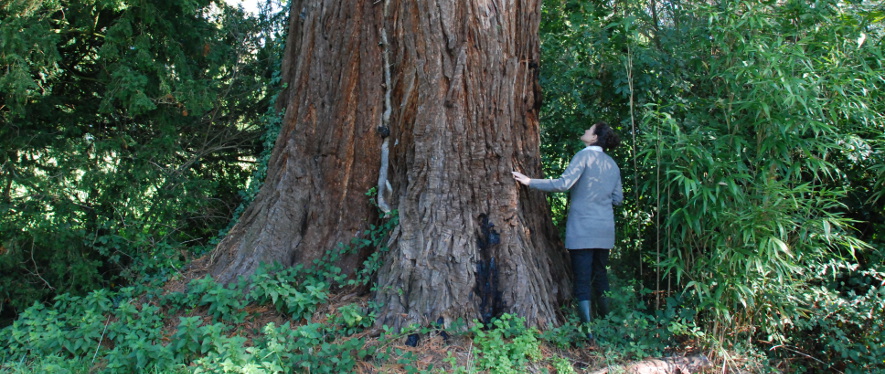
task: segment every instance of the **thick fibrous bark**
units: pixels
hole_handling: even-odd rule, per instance
[[[261,262],[279,262],[287,265],[309,264],[339,243],[347,244],[367,226],[367,222],[377,215],[364,194],[374,185],[379,163],[380,140],[375,131],[382,111],[381,61],[378,46],[378,26],[381,17],[377,7],[366,1],[292,1],[290,15],[290,30],[281,74],[288,87],[280,96],[277,104],[285,110],[283,126],[268,164],[267,177],[261,190],[235,226],[213,253],[210,273],[221,281],[228,282],[238,276],[251,274]],[[359,263],[357,254],[343,258],[340,266],[353,270]]]
[[[518,169],[539,175],[538,91],[535,87],[537,73],[539,5],[536,1],[472,1],[403,1],[391,3],[388,20],[394,71],[394,115],[391,128],[395,143],[391,156],[393,189],[398,192],[401,229],[379,275],[377,298],[386,306],[378,321],[398,327],[402,322],[418,323],[461,318],[469,319],[508,311],[519,313],[538,325],[553,322],[557,302],[566,292],[567,280],[562,253],[555,250],[543,196],[517,188],[509,171]],[[488,270],[494,257],[498,273],[498,285],[484,295],[476,292],[478,263]],[[483,245],[482,218],[487,216],[500,236],[497,244]],[[494,304],[492,310],[480,307],[483,302]],[[501,302],[488,299],[498,296]]]
[[[259,262],[307,263],[357,234],[375,214],[363,193],[378,183],[382,139],[375,130],[382,122],[385,94],[390,94],[389,180],[392,190],[386,201],[399,212],[400,226],[390,240],[390,251],[385,254],[375,298],[383,304],[377,323],[399,327],[405,324],[483,318],[506,312],[522,315],[534,326],[555,323],[557,306],[569,294],[565,258],[552,227],[543,195],[517,186],[510,174],[513,169],[540,176],[538,111],[540,94],[537,84],[539,49],[539,2],[478,0],[320,1],[294,1],[283,74],[290,87],[280,98],[286,109],[283,130],[275,146],[264,188],[213,256],[212,273],[223,280],[250,273]],[[341,266],[352,271],[357,268],[357,255],[343,260]],[[391,82],[385,83],[385,69],[389,69]]]

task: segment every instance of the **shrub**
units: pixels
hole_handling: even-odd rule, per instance
[[[529,362],[541,360],[540,342],[538,338],[539,333],[535,328],[529,329],[525,327],[525,319],[508,314],[504,314],[487,326],[477,321],[470,331],[474,334],[473,342],[477,352],[477,366],[482,370],[489,370],[496,373],[520,373]]]
[[[808,316],[797,321],[791,337],[799,349],[809,353],[814,359],[807,362],[808,365],[820,370],[838,370],[847,373],[867,373],[885,370],[885,272],[871,270],[857,272],[857,267],[834,262],[834,266],[829,267],[831,271],[845,271],[844,277],[831,287],[822,286],[810,289],[804,301],[810,306]]]

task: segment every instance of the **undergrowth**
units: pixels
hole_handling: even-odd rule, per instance
[[[160,288],[128,289],[117,291],[97,290],[84,297],[58,296],[52,306],[36,304],[24,311],[14,324],[3,331],[3,349],[0,353],[0,370],[13,373],[120,373],[124,372],[185,373],[278,373],[299,372],[322,373],[364,372],[445,373],[520,373],[531,367],[537,372],[568,373],[576,372],[574,352],[587,348],[573,322],[544,332],[526,326],[524,318],[505,314],[487,326],[475,321],[467,329],[462,321],[449,326],[414,326],[398,331],[382,328],[379,335],[373,336],[374,308],[364,297],[351,302],[330,303],[330,285],[318,279],[306,280],[294,271],[270,272],[276,267],[265,267],[248,281],[225,287],[208,278],[191,281],[185,292],[162,293]],[[662,342],[647,352],[632,342],[616,340],[597,356],[582,357],[579,361],[609,364],[599,358],[622,350],[621,358],[634,358],[660,354],[667,348]],[[414,348],[403,345],[404,337],[417,333],[423,337],[421,346]],[[602,320],[594,327],[614,331],[623,320]],[[422,348],[436,353],[437,359],[426,361]]]
[[[608,315],[582,326],[569,305],[563,308],[564,324],[543,330],[528,326],[520,316],[504,314],[488,323],[453,321],[448,325],[410,326],[399,331],[374,324],[378,307],[368,297],[373,272],[378,268],[380,256],[370,257],[356,276],[348,277],[332,263],[342,254],[368,245],[384,251],[385,236],[397,224],[395,213],[381,225],[373,227],[349,245],[341,245],[311,267],[286,267],[276,264],[264,265],[249,277],[224,286],[208,276],[192,280],[178,290],[171,290],[169,279],[154,278],[137,287],[96,290],[84,296],[58,295],[50,306],[36,302],[0,333],[0,372],[17,373],[301,373],[377,373],[577,373],[655,357],[689,355],[704,352],[729,369],[745,372],[773,372],[779,364],[770,352],[759,352],[759,344],[728,345],[729,338],[705,334],[692,301],[670,296],[658,310],[646,304],[652,292],[613,278],[613,291],[609,295],[613,309]],[[854,359],[855,366],[837,367],[840,372],[858,372],[876,368],[877,360],[857,357],[857,352],[881,352],[880,341],[858,341],[839,331],[845,328],[881,329],[883,325],[861,314],[866,306],[882,306],[874,288],[854,305],[835,303],[841,299],[822,288],[819,295],[820,311],[828,316],[813,323],[795,323],[806,334],[831,334],[822,347]],[[827,368],[812,361],[812,365],[789,363],[791,368]],[[418,347],[404,344],[409,336],[420,336]],[[584,337],[590,331],[599,339],[592,347]],[[781,351],[798,348],[794,346],[777,346]]]
[[[58,295],[51,305],[36,303],[25,310],[13,324],[0,331],[0,371],[14,373],[280,373],[299,372],[322,373],[365,372],[442,373],[518,373],[525,372],[572,373],[594,365],[611,365],[622,361],[672,353],[674,338],[672,332],[691,321],[633,311],[629,305],[588,327],[611,338],[597,350],[590,350],[574,317],[561,326],[543,331],[527,327],[525,319],[505,313],[487,325],[477,322],[454,321],[448,326],[410,326],[400,331],[374,327],[377,306],[355,290],[364,289],[379,258],[370,258],[364,268],[369,270],[347,279],[338,268],[331,266],[337,256],[360,245],[381,246],[386,230],[396,224],[395,218],[366,232],[366,237],[330,253],[328,258],[309,268],[265,265],[249,277],[228,285],[219,284],[209,276],[192,280],[180,291],[169,291],[159,279],[141,286],[116,290],[100,289],[83,296]],[[416,334],[422,337],[419,347],[405,346],[405,337]],[[629,296],[613,296],[619,303],[632,304]]]
[[[665,353],[672,338],[653,315],[621,315],[596,322],[592,327],[614,338],[598,351],[589,351],[574,320],[546,332],[527,327],[523,318],[505,314],[487,326],[474,320],[470,326],[459,320],[448,326],[412,326],[397,332],[385,327],[373,331],[375,308],[364,296],[344,301],[326,277],[299,269],[265,266],[248,279],[225,287],[208,277],[191,281],[183,292],[165,292],[159,287],[128,288],[116,291],[98,290],[83,297],[60,295],[51,306],[36,303],[2,332],[4,349],[0,352],[0,370],[12,373],[111,373],[134,372],[163,373],[274,373],[302,372],[319,373],[363,372],[444,373],[512,373],[531,372],[570,373],[590,365],[604,365]],[[423,337],[418,348],[403,345],[404,338],[415,333]],[[653,325],[660,328],[649,330],[666,337],[637,333],[641,328]]]

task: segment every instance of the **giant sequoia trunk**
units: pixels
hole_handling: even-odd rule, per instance
[[[223,281],[251,273],[260,262],[279,261],[285,264],[309,263],[340,242],[349,242],[377,215],[364,192],[377,185],[385,202],[398,211],[400,225],[391,237],[374,298],[384,304],[377,323],[398,327],[408,323],[484,319],[507,311],[524,316],[535,326],[555,323],[557,305],[569,294],[565,258],[551,225],[544,196],[517,186],[509,173],[513,169],[540,176],[538,111],[539,1],[490,0],[389,0],[385,1],[307,0],[293,2],[283,75],[288,87],[279,100],[286,110],[283,129],[277,141],[262,190],[234,228],[212,255],[211,273]],[[353,272],[359,267],[360,253],[342,259],[340,266]],[[389,157],[382,157],[382,149],[389,149]]]

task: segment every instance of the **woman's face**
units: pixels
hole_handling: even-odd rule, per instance
[[[585,130],[585,131],[584,135],[579,139],[588,146],[596,143],[598,137],[595,133],[595,131],[596,125],[592,125],[590,129]]]

